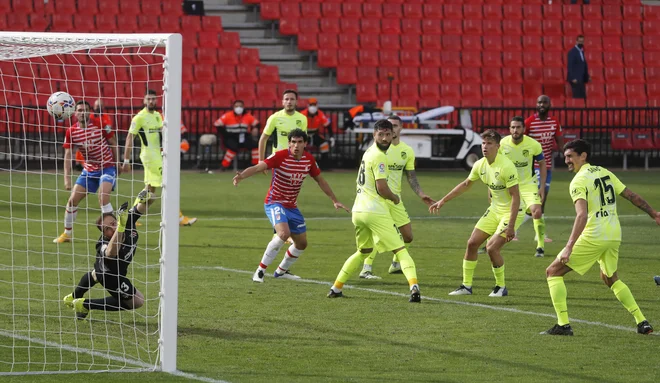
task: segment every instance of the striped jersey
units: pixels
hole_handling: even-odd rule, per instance
[[[536,113],[525,120],[525,135],[527,135],[540,143],[543,149],[543,153],[547,168],[551,170],[553,160],[552,153],[555,142],[555,136],[562,137],[563,135],[561,126],[556,118],[548,116],[545,120],[541,120]],[[535,167],[538,168],[538,163],[535,163]]]
[[[71,149],[73,145],[79,149],[84,159],[83,168],[90,172],[98,171],[104,168],[116,166],[115,160],[111,149],[108,140],[114,136],[114,133],[110,127],[102,129],[90,121],[86,128],[80,127],[79,122],[67,129],[63,146],[66,149]]]
[[[309,153],[305,151],[300,160],[295,159],[288,149],[275,152],[264,160],[269,169],[273,169],[272,174],[271,186],[264,200],[264,204],[278,203],[287,208],[297,208],[297,198],[304,180],[308,175],[315,177],[321,173],[313,156]]]

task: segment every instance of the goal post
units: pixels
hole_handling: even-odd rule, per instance
[[[145,370],[176,371],[177,357],[178,279],[182,59],[182,37],[178,34],[103,34],[0,32],[0,206],[0,236],[5,238],[0,245],[0,375]],[[76,320],[75,313],[63,304],[62,297],[73,291],[82,275],[93,268],[96,242],[99,236],[95,221],[101,214],[100,199],[92,192],[78,205],[71,243],[55,244],[51,240],[62,230],[65,208],[70,192],[62,186],[64,133],[76,120],[57,121],[46,112],[46,101],[53,92],[66,91],[77,101],[102,99],[106,104],[101,113],[110,117],[119,148],[118,166],[123,158],[123,139],[133,116],[141,110],[146,88],[156,90],[163,117],[162,146],[162,187],[157,188],[158,202],[140,220],[138,245],[127,276],[144,295],[145,305],[135,310],[110,311],[91,311],[88,320]],[[140,166],[136,165],[133,172],[118,174],[110,199],[114,210],[125,201],[132,203],[144,184]],[[109,294],[98,284],[84,296],[104,297]],[[75,184],[79,171],[73,170],[71,184]]]

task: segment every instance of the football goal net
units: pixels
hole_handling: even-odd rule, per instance
[[[179,166],[182,40],[179,34],[83,34],[0,32],[0,237],[0,375],[141,370],[175,371],[177,330]],[[162,180],[155,189],[155,202],[149,206],[134,230],[125,233],[137,237],[137,246],[127,259],[126,277],[144,298],[142,306],[134,310],[126,307],[128,285],[104,266],[124,260],[97,257],[105,243],[96,221],[105,212],[114,212],[126,201],[130,208],[145,185],[145,175],[157,178],[160,171]],[[76,305],[66,300],[87,273],[98,282],[83,295],[98,302],[113,294],[121,304],[114,309],[91,309],[90,303]],[[147,169],[140,160],[144,155],[139,136],[156,133],[159,142],[148,143],[162,147],[162,169]],[[49,99],[55,92],[65,92],[74,100],[73,106],[65,100],[61,106],[74,113],[57,119],[46,110]],[[135,144],[128,156],[130,168],[124,166],[125,140],[138,113],[149,115],[135,124]],[[147,93],[152,97],[151,108],[144,108]]]

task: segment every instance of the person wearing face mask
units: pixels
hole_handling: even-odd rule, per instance
[[[223,170],[229,169],[235,157],[240,149],[247,149],[251,150],[251,164],[256,165],[259,161],[259,155],[257,142],[254,137],[259,133],[259,121],[253,116],[249,112],[245,112],[243,100],[236,100],[233,104],[233,110],[222,115],[214,124],[222,138],[225,149],[225,154],[221,164]]]
[[[330,148],[330,144],[320,130],[324,129],[328,137],[332,137],[331,121],[318,107],[318,103],[316,98],[310,98],[308,102],[308,108],[300,112],[307,117],[307,132],[309,136],[309,144],[316,147],[320,153],[322,162],[326,163],[329,156]]]
[[[585,84],[589,82],[590,78],[584,50],[584,35],[578,35],[576,41],[576,45],[568,52],[567,63],[567,80],[570,84],[572,89],[573,98],[577,98],[586,99],[586,88]]]

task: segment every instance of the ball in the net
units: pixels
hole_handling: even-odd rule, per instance
[[[59,91],[52,94],[49,98],[47,104],[47,109],[50,115],[51,115],[58,120],[67,119],[74,113],[75,109],[75,101],[71,95],[65,92]]]

